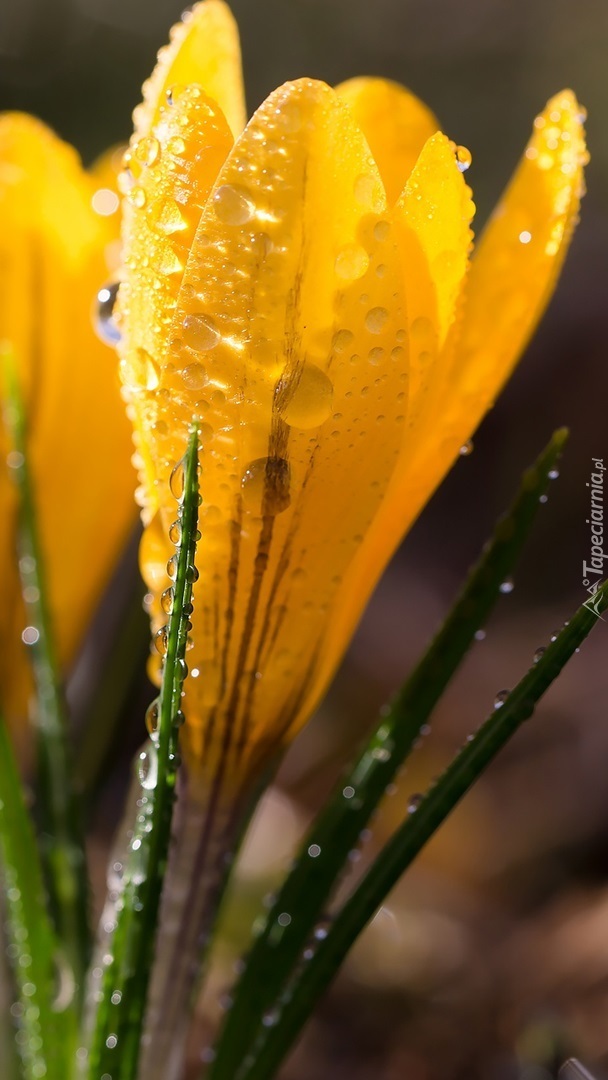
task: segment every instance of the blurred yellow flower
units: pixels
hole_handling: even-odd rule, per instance
[[[109,275],[107,259],[115,262],[119,204],[115,192],[84,171],[75,152],[38,121],[22,114],[3,114],[0,121],[0,339],[9,345],[15,354],[28,417],[31,465],[42,545],[60,661],[65,668],[74,658],[80,641],[133,523],[133,471],[129,465],[130,437],[110,349],[95,336],[92,324],[93,299]],[[3,569],[0,666],[1,708],[18,736],[26,710],[31,681],[21,635],[25,624],[15,549],[16,495],[7,469],[0,474],[0,564]],[[7,436],[0,430],[1,445],[6,456]]]
[[[470,224],[475,207],[464,176],[471,155],[448,140],[427,108],[403,88],[381,79],[359,78],[333,89],[309,78],[286,84],[270,95],[246,126],[237,31],[222,0],[204,0],[174,29],[135,114],[135,132],[125,160],[124,276],[119,296],[121,374],[135,431],[144,523],[141,566],[150,591],[153,629],[161,629],[171,602],[166,566],[188,428],[195,419],[201,435],[201,531],[183,741],[190,765],[232,790],[293,735],[313,710],[338,664],[373,587],[398,543],[454,461],[513,369],[551,294],[578,212],[585,155],[581,110],[570,90],[557,95],[538,118],[521,163],[473,253]]]

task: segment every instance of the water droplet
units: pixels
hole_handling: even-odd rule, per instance
[[[185,87],[179,84],[172,84],[166,91],[166,99],[169,106],[174,106],[180,96],[184,93]]]
[[[499,587],[499,591],[503,594],[509,594],[514,590],[514,586],[513,580],[509,578],[502,582]]]
[[[114,1034],[110,1034],[107,1038],[105,1044],[107,1048],[112,1049],[116,1047],[118,1043],[118,1037]]]
[[[230,225],[242,225],[250,220],[254,211],[254,206],[248,197],[246,193],[229,184],[219,186],[213,195],[212,200],[216,215],[221,222]]]
[[[290,914],[286,912],[282,912],[277,919],[278,924],[282,927],[286,927],[290,925],[292,921],[292,918]]]
[[[408,814],[412,814],[416,812],[422,801],[424,795],[416,793],[410,797],[408,805]]]
[[[472,156],[469,150],[465,146],[459,145],[455,149],[456,160],[458,168],[462,172],[466,172],[472,163]]]
[[[554,469],[550,470],[548,474],[548,478],[552,480],[556,479],[558,478],[560,474],[558,469],[554,468]]]
[[[469,438],[460,448],[460,456],[468,456],[472,453],[473,449],[473,441]]]
[[[343,352],[352,344],[354,337],[352,331],[345,329],[340,329],[335,334],[332,343],[332,348],[334,352],[339,353]]]
[[[177,576],[178,564],[178,560],[177,555],[173,555],[167,562],[166,570],[168,575],[171,580],[175,580]]]
[[[342,248],[336,257],[335,262],[336,275],[346,281],[352,281],[357,280],[364,276],[369,266],[369,258],[367,253],[363,247],[354,244],[350,244]]]
[[[173,586],[163,590],[160,601],[162,610],[168,615],[170,615],[173,609],[174,598],[175,594]]]
[[[151,744],[140,752],[138,759],[137,771],[140,783],[145,790],[153,790],[156,786],[158,774],[158,760],[156,748]]]
[[[111,996],[110,1000],[112,1004],[117,1005],[121,1003],[122,999],[122,991],[114,991]]]
[[[145,205],[147,200],[146,193],[143,187],[136,185],[129,190],[127,194],[127,198],[131,205],[138,209],[142,209]]]
[[[370,333],[378,334],[381,333],[388,319],[388,310],[382,307],[375,307],[370,309],[366,316],[365,321],[366,327]]]
[[[144,165],[149,167],[154,165],[160,156],[160,143],[153,135],[142,137],[135,145],[133,149],[133,153],[138,160]]]
[[[163,656],[166,654],[168,645],[168,629],[166,625],[157,630],[154,639],[156,649],[159,654]]]
[[[537,648],[535,652],[533,657],[533,661],[535,664],[538,663],[546,651],[546,646],[542,646]]]
[[[250,463],[244,472],[241,484],[244,504],[252,511],[266,515],[275,515],[287,509],[291,501],[290,490],[290,471],[289,464],[286,459],[275,457],[259,458]]]
[[[486,637],[486,632],[485,630],[480,628],[474,633],[475,640],[480,641],[484,640]]]
[[[539,500],[538,500],[540,504],[546,504],[548,500],[548,498],[547,494],[541,494],[543,495],[539,496]]]
[[[151,702],[146,711],[145,718],[146,727],[151,738],[154,740],[158,734],[158,730],[160,714],[160,698],[158,697]]]
[[[167,142],[167,151],[171,154],[178,157],[184,154],[186,148],[184,140],[181,136],[174,136]]]
[[[275,390],[275,401],[278,410],[287,424],[305,430],[319,426],[329,418],[332,408],[333,386],[331,380],[317,365],[307,362],[291,377],[280,381]]]
[[[111,346],[116,346],[122,337],[113,316],[120,282],[113,282],[102,287],[97,293],[94,326],[97,334],[103,342]]]
[[[342,794],[344,798],[349,800],[353,798],[355,794],[355,788],[350,785],[348,785],[343,788]]]
[[[179,206],[173,199],[168,198],[162,203],[158,218],[158,227],[165,234],[170,235],[187,227],[187,223],[183,216]]]
[[[263,1026],[267,1027],[271,1027],[277,1024],[279,1018],[279,1014],[278,1010],[272,1010],[267,1012],[263,1015],[262,1020]]]
[[[175,521],[170,525],[169,532],[169,538],[171,542],[175,545],[179,545],[181,543],[182,535],[182,527],[180,521]]]
[[[518,238],[520,243],[526,245],[530,243],[532,239],[532,233],[527,230],[522,230],[519,234]]]
[[[501,689],[496,695],[494,702],[494,708],[498,709],[502,707],[509,696],[511,691],[508,689]]]
[[[377,222],[374,227],[373,232],[374,238],[379,242],[383,242],[388,238],[390,231],[390,222],[382,220]]]
[[[170,490],[175,499],[179,501],[183,499],[185,484],[185,473],[184,462],[183,459],[176,463],[171,472],[169,483]]]
[[[221,337],[214,322],[210,317],[202,313],[195,313],[186,315],[183,321],[183,343],[197,352],[207,352],[216,347]]]
[[[312,858],[318,857],[321,853],[321,849],[320,845],[314,843],[308,846],[308,855]]]
[[[182,373],[182,380],[187,389],[197,391],[203,388],[208,382],[208,377],[206,369],[200,362],[194,362],[186,367]]]
[[[186,581],[191,584],[195,583],[199,578],[199,572],[195,565],[188,565],[186,568]]]
[[[372,750],[371,755],[373,759],[382,762],[387,762],[391,759],[391,754],[390,750],[386,747],[376,747]]]

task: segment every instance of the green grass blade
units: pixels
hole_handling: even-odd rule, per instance
[[[252,1041],[265,1012],[271,1007],[321,916],[351,850],[356,847],[363,829],[427,722],[432,711],[494,605],[502,583],[513,570],[567,438],[567,431],[558,430],[533,467],[525,473],[519,492],[469,576],[448,617],[400,692],[382,713],[379,723],[353,767],[341,780],[336,791],[307,834],[294,865],[278,893],[260,934],[254,940],[246,967],[234,991],[232,1007],[227,1014],[210,1075],[215,1080],[232,1080],[233,1072]]]
[[[168,853],[178,764],[178,728],[183,718],[180,709],[182,687],[186,672],[185,657],[190,620],[198,521],[198,439],[195,431],[190,439],[184,462],[184,491],[179,513],[177,555],[172,610],[169,618],[163,679],[158,704],[158,721],[154,737],[140,758],[141,796],[116,910],[115,930],[108,944],[86,1073],[93,1080],[107,1074],[114,1080],[133,1080],[137,1071],[141,1034],[154,949],[159,906]]]
[[[16,996],[12,1011],[16,1020],[18,1050],[23,1080],[65,1080],[69,1037],[75,1033],[75,1015],[67,1012],[71,999],[70,972],[63,988],[57,983],[63,969],[56,937],[47,912],[42,870],[33,829],[25,805],[13,749],[4,721],[0,719],[0,871],[8,946],[7,952],[13,973]]]
[[[531,717],[538,701],[550,686],[608,606],[608,585],[607,581],[595,594],[592,606],[583,605],[504,701],[486,720],[383,848],[363,879],[338,913],[323,939],[316,942],[289,985],[265,1017],[249,1059],[232,1074],[231,1080],[270,1080],[289,1051],[321,995],[333,978],[352,945],[403,873],[472,785],[522,724]]]
[[[38,809],[41,828],[40,843],[52,914],[68,960],[72,967],[77,985],[77,996],[81,996],[90,948],[88,916],[88,885],[80,809],[74,786],[74,771],[69,743],[67,718],[48,605],[44,567],[37,527],[35,500],[28,460],[27,424],[13,355],[5,352],[3,356],[7,378],[8,399],[4,411],[13,448],[8,460],[18,489],[20,518],[18,535],[19,565],[28,624],[27,637],[36,690],[36,720],[39,776]]]

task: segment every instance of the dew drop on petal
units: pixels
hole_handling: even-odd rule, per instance
[[[137,209],[142,209],[146,203],[146,191],[140,186],[134,186],[128,191],[127,196],[128,201]]]
[[[141,164],[149,167],[154,165],[160,156],[160,144],[157,138],[151,135],[142,137],[136,144],[132,152]]]
[[[380,307],[372,307],[366,315],[365,322],[366,327],[370,333],[378,334],[381,333],[388,319],[388,312],[386,308]]]
[[[287,509],[291,501],[290,488],[290,468],[286,459],[278,457],[266,457],[252,461],[244,471],[241,483],[243,502],[246,508],[258,514],[276,515]]]
[[[457,166],[460,171],[464,172],[468,170],[472,162],[472,156],[470,151],[465,146],[457,145],[455,150]]]
[[[186,228],[187,224],[177,203],[172,198],[168,198],[162,203],[158,217],[158,226],[161,231],[167,235],[170,235]]]
[[[208,352],[216,346],[221,338],[213,319],[201,313],[194,313],[185,316],[182,326],[183,343],[195,351]]]
[[[317,365],[306,362],[298,372],[289,380],[281,380],[277,386],[275,396],[278,410],[287,424],[306,430],[321,425],[330,417],[332,408],[333,386],[331,380]]]
[[[219,186],[212,197],[212,203],[219,220],[228,225],[241,225],[247,223],[254,214],[254,205],[245,193],[232,185],[227,184]]]
[[[182,380],[186,388],[190,390],[201,390],[208,382],[208,377],[206,369],[200,362],[195,362],[183,368],[182,375]]]
[[[369,258],[364,248],[358,245],[350,244],[340,250],[335,260],[335,265],[336,275],[346,281],[354,281],[364,276],[369,266]]]

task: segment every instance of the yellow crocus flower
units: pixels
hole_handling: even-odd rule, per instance
[[[489,408],[516,363],[552,292],[578,212],[585,155],[581,110],[570,90],[557,95],[537,119],[523,159],[473,252],[470,224],[475,208],[464,175],[471,156],[441,133],[432,114],[411,93],[383,79],[359,78],[334,88],[309,78],[287,83],[270,95],[245,126],[238,37],[230,12],[220,0],[202,0],[173,31],[138,108],[125,173],[124,277],[119,296],[121,374],[135,430],[145,530],[140,556],[161,653],[170,594],[166,566],[173,549],[169,535],[189,426],[196,420],[202,445],[200,533],[183,741],[190,767],[232,791],[293,736],[318,703],[387,561]]]
[[[11,113],[0,117],[0,339],[15,355],[28,418],[30,463],[52,615],[60,662],[65,670],[74,658],[84,632],[134,521],[133,472],[129,462],[131,439],[111,351],[93,332],[94,297],[109,276],[107,258],[114,260],[119,206],[111,191],[83,170],[76,153],[41,123],[23,114]],[[15,543],[17,500],[8,469],[0,473],[0,564],[3,569],[0,678],[1,707],[18,737],[21,731],[31,685],[25,649],[21,639],[25,618],[18,575]],[[6,432],[0,432],[4,455],[8,449]]]

